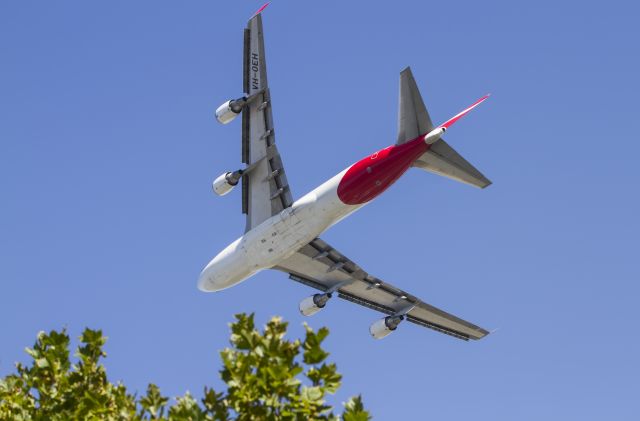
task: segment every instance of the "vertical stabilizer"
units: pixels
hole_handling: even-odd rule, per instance
[[[400,73],[399,99],[398,118],[398,135],[396,144],[401,144],[414,139],[429,132],[433,129],[433,124],[425,106],[409,66]]]

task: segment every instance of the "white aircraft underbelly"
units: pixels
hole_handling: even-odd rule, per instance
[[[260,271],[274,266],[279,262],[287,258],[314,239],[331,226],[364,205],[346,205],[338,198],[337,188],[346,170],[345,170],[298,200],[290,207],[268,219],[233,242],[212,259],[202,272],[198,282],[199,289],[206,291],[218,291],[228,288],[245,280]]]

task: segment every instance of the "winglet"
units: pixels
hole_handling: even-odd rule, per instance
[[[262,6],[253,14],[251,18],[252,18],[258,15],[263,11],[269,6],[271,2],[267,2]]]
[[[483,102],[489,98],[490,94],[487,94],[475,102],[470,106],[447,121],[439,126],[437,127],[440,128],[447,129],[457,121],[464,116]]]

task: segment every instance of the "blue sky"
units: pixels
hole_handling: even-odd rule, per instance
[[[444,121],[488,91],[494,96],[447,133],[447,141],[495,182],[483,191],[414,170],[376,201],[330,230],[323,237],[368,271],[419,296],[426,301],[498,332],[479,342],[465,343],[407,323],[384,341],[371,340],[367,328],[379,315],[336,299],[308,323],[332,329],[326,345],[344,375],[343,387],[331,401],[336,405],[359,392],[377,419],[500,420],[579,419],[635,419],[640,381],[638,323],[640,215],[637,124],[639,10],[633,2],[346,2],[275,1],[263,16],[278,145],[296,198],[362,157],[395,141],[398,72],[410,64],[434,121]],[[218,385],[219,351],[228,341],[228,324],[236,312],[255,312],[260,323],[277,314],[291,322],[291,338],[303,333],[297,302],[313,292],[276,272],[264,272],[237,287],[217,294],[203,294],[195,288],[198,274],[207,261],[244,231],[239,191],[222,198],[212,196],[209,183],[221,172],[238,168],[240,159],[240,125],[218,126],[211,114],[220,103],[241,93],[242,27],[260,2],[175,1],[3,2],[0,6],[0,278],[0,376],[9,373],[40,330],[67,328],[75,338],[85,326],[103,329],[109,337],[107,366],[111,377],[140,392],[153,380],[168,394],[200,393],[204,385]]]

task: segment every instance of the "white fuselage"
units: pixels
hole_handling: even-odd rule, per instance
[[[338,186],[346,170],[345,170],[294,202],[292,206],[271,217],[249,231],[228,246],[209,262],[200,275],[198,286],[202,291],[218,291],[232,286],[245,280],[260,271],[274,266],[291,255],[339,221],[365,204],[350,205],[343,203],[337,195]]]

